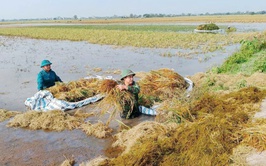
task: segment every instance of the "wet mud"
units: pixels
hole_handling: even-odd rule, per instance
[[[26,98],[34,95],[37,91],[37,85],[36,80],[37,74],[41,69],[39,65],[43,59],[48,59],[53,63],[52,68],[61,78],[65,82],[82,78],[91,75],[113,76],[114,78],[119,79],[119,75],[106,71],[111,71],[129,68],[136,72],[155,70],[162,68],[171,68],[181,75],[184,76],[192,75],[198,72],[203,72],[215,65],[219,65],[230,55],[240,47],[237,45],[227,47],[225,51],[219,51],[202,55],[195,55],[190,59],[179,57],[164,57],[160,55],[167,52],[175,53],[181,50],[173,49],[156,49],[106,46],[91,44],[84,42],[58,41],[29,39],[18,37],[6,37],[0,36],[0,73],[1,77],[0,88],[0,108],[24,112],[26,109],[24,105]],[[105,148],[110,145],[111,138],[105,139],[98,139],[92,136],[88,137],[85,133],[80,130],[57,132],[51,132],[40,130],[35,131],[18,128],[19,129],[6,127],[8,120],[0,123],[0,130],[1,134],[0,141],[0,165],[8,166],[21,165],[33,166],[40,165],[58,165],[64,161],[65,157],[74,159],[77,165],[83,162],[105,154]],[[143,121],[151,120],[155,117],[143,115],[135,119],[122,122],[129,126],[133,126]],[[110,124],[114,131],[118,131],[119,122],[115,121]],[[92,106],[84,106],[81,110],[88,112],[92,110]],[[94,117],[96,118],[89,118],[90,122],[95,122],[102,118]],[[96,72],[94,68],[100,68],[103,70]],[[200,61],[199,59],[205,59],[209,57],[207,61]]]

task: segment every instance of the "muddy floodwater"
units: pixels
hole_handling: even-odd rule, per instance
[[[58,41],[52,40],[40,40],[17,37],[8,37],[0,36],[0,75],[1,79],[0,86],[0,108],[19,111],[26,111],[24,104],[25,99],[32,96],[37,92],[37,85],[36,81],[37,73],[41,70],[40,63],[43,59],[48,59],[53,63],[52,68],[61,78],[65,82],[79,79],[91,75],[112,76],[117,79],[120,77],[112,71],[129,68],[136,72],[147,71],[162,68],[171,68],[183,76],[187,76],[192,75],[198,72],[204,72],[213,66],[221,64],[228,56],[239,49],[239,45],[228,46],[222,51],[217,51],[213,53],[194,55],[190,58],[184,58],[176,56],[168,57],[160,56],[166,53],[176,54],[180,50],[174,49],[160,49],[120,47],[90,44],[86,42]],[[76,130],[59,132],[49,132],[40,130],[36,131],[18,128],[19,129],[6,127],[8,121],[0,122],[0,130],[1,134],[0,141],[0,165],[8,166],[25,165],[29,166],[44,165],[58,165],[64,161],[65,157],[74,159],[77,165],[83,162],[105,154],[104,150],[110,143],[111,139],[98,139],[94,137],[88,137],[85,133],[80,130]],[[144,115],[127,123],[133,125],[145,120],[153,120],[154,117]],[[90,111],[91,106],[84,106],[83,110]],[[113,123],[110,127],[117,128],[119,124]],[[102,70],[97,72],[95,68],[101,68]],[[98,121],[95,117],[92,121]]]
[[[1,77],[0,90],[0,108],[20,111],[24,109],[24,102],[27,97],[30,97],[37,92],[37,85],[36,80],[38,72],[41,71],[40,64],[43,59],[48,59],[53,63],[52,68],[61,78],[65,82],[79,79],[91,75],[101,75],[106,76],[111,75],[115,78],[119,79],[119,75],[114,75],[112,71],[129,68],[136,72],[144,71],[148,71],[161,68],[171,68],[180,74],[184,76],[192,75],[198,72],[203,72],[207,70],[211,67],[222,63],[226,57],[230,55],[238,49],[239,45],[228,46],[225,51],[219,51],[212,53],[195,55],[191,58],[183,58],[175,56],[171,57],[164,57],[163,54],[168,53],[175,54],[179,51],[184,51],[186,50],[164,49],[134,48],[128,47],[122,47],[104,46],[92,44],[85,42],[59,41],[51,40],[43,40],[29,39],[17,37],[0,37],[0,73]],[[95,68],[101,68],[102,72],[95,72]]]

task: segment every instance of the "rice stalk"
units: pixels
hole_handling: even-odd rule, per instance
[[[98,109],[99,109],[101,114],[104,114],[109,113],[110,115],[108,120],[107,121],[107,126],[113,118],[118,114],[123,111],[123,106],[128,104],[131,108],[131,110],[133,110],[134,102],[135,101],[134,97],[130,92],[126,91],[121,91],[117,88],[113,88],[106,94],[105,98],[98,103],[97,108]]]

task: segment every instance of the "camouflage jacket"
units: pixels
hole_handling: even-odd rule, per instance
[[[140,92],[140,88],[138,84],[135,82],[133,82],[133,84],[129,86],[128,87],[128,92],[130,92],[134,97],[134,101],[133,110],[132,107],[130,104],[125,104],[123,107],[122,105],[123,110],[121,114],[121,117],[126,119],[130,119],[136,117],[140,115],[139,107],[138,102],[138,93]]]

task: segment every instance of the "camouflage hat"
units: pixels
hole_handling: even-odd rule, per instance
[[[121,74],[121,80],[122,80],[126,77],[131,75],[135,76],[135,73],[129,69],[125,69],[127,70],[123,70]]]

